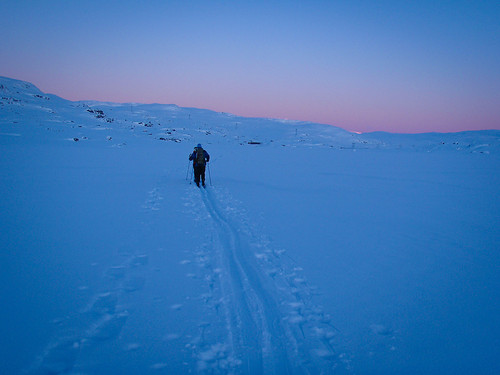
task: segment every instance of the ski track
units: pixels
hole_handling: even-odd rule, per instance
[[[337,349],[338,331],[332,323],[332,318],[312,302],[315,291],[300,274],[301,268],[281,249],[273,249],[262,233],[256,235],[244,212],[226,193],[213,188],[197,190],[189,185],[185,199],[186,213],[192,215],[193,207],[209,217],[204,236],[209,240],[191,254],[195,259],[181,261],[182,265],[196,264],[202,273],[201,279],[206,281],[207,292],[198,296],[206,311],[206,320],[198,323],[199,335],[184,345],[193,351],[198,373],[277,374],[325,374],[350,372],[349,357]],[[148,265],[148,254],[131,254],[122,262],[108,268],[104,275],[105,289],[93,296],[85,308],[75,314],[57,320],[57,334],[27,373],[32,374],[66,374],[78,372],[82,365],[77,362],[84,351],[91,350],[100,343],[118,339],[129,316],[127,295],[142,290],[145,280],[144,267]],[[150,190],[142,208],[151,211],[162,210],[162,185]],[[182,335],[166,334],[167,339],[180,339]],[[164,367],[157,364],[150,367],[156,371]],[[139,344],[129,342],[129,351]],[[220,207],[222,200],[227,205],[223,211]],[[187,273],[187,277],[199,277],[192,273]],[[213,332],[224,332],[225,338]],[[171,309],[178,310],[173,304]]]
[[[286,343],[283,342],[284,330],[280,323],[280,317],[276,314],[277,308],[263,287],[258,276],[244,256],[245,248],[237,231],[219,211],[210,192],[203,190],[202,197],[206,208],[217,226],[220,244],[219,248],[224,279],[227,302],[230,302],[228,317],[230,330],[231,347],[234,354],[241,362],[241,367],[244,372],[251,373],[290,373],[292,367],[290,361]]]
[[[204,344],[212,349],[198,353],[200,370],[211,373],[219,371],[213,361],[214,357],[226,356],[225,366],[229,365],[235,373],[252,374],[256,373],[277,374],[289,374],[300,373],[321,374],[338,373],[349,370],[349,361],[345,353],[337,353],[335,346],[338,332],[331,322],[331,318],[310,301],[315,292],[300,274],[301,269],[290,259],[285,256],[285,250],[273,250],[268,247],[268,242],[261,236],[253,234],[243,212],[235,207],[226,207],[227,214],[219,208],[219,202],[216,196],[216,189],[200,189],[201,200],[200,204],[206,209],[216,234],[211,236],[210,248],[215,258],[211,276],[207,279],[219,281],[223,315],[226,321],[227,343]],[[224,191],[224,201],[229,202],[228,194]]]

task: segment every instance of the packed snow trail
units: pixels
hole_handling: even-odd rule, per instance
[[[311,305],[307,299],[310,293],[304,280],[297,277],[295,270],[287,270],[282,258],[275,255],[273,265],[272,256],[252,253],[251,243],[259,243],[259,239],[239,228],[238,222],[227,217],[218,206],[217,198],[211,189],[201,189],[201,195],[204,206],[213,222],[217,233],[213,241],[212,248],[216,252],[221,270],[219,275],[227,323],[230,356],[237,372],[246,373],[286,374],[301,373],[332,373],[335,369],[339,372],[338,359],[333,348],[333,339],[332,324],[321,310]]]
[[[228,309],[228,316],[233,354],[242,361],[241,367],[247,373],[291,373],[292,368],[287,351],[290,343],[285,340],[284,330],[281,325],[277,307],[264,288],[257,274],[250,263],[247,255],[248,251],[241,239],[236,228],[221,214],[210,191],[203,190],[202,195],[204,204],[217,227],[219,240],[221,245],[220,254],[225,277],[222,282],[226,291],[226,302]]]

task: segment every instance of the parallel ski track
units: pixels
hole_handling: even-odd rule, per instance
[[[272,297],[271,293],[266,289],[261,277],[254,266],[255,262],[249,253],[247,244],[239,234],[237,228],[220,212],[212,193],[208,190],[202,189],[201,193],[204,204],[217,229],[220,243],[219,249],[223,272],[220,279],[226,295],[226,301],[230,339],[234,356],[241,361],[241,372],[251,374],[263,373],[270,374],[290,374],[297,370],[297,364],[293,360],[293,354],[289,351],[296,351],[296,343],[282,322],[277,303]]]

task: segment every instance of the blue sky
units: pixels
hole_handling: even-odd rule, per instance
[[[0,51],[0,75],[30,81],[42,90],[73,100],[97,100],[123,102],[166,103],[217,110],[247,116],[283,118],[327,123],[355,131],[384,130],[394,132],[455,131],[500,128],[500,1],[117,1],[41,1],[5,0],[0,3]]]

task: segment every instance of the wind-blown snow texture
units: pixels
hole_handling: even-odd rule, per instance
[[[239,373],[250,374],[495,374],[500,373],[499,177],[500,131],[443,134],[402,135],[377,133],[359,135],[326,125],[264,119],[252,119],[178,106],[72,102],[41,92],[31,84],[0,77],[0,187],[1,293],[0,328],[2,373],[57,374]],[[196,143],[202,143],[211,155],[206,191],[191,184],[188,156]]]

